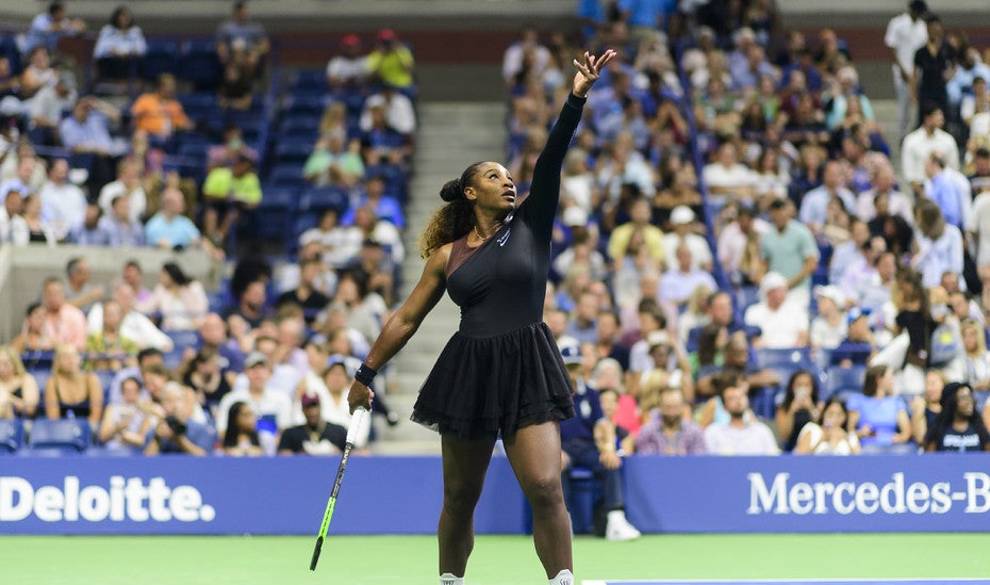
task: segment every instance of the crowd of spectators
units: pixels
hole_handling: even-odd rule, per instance
[[[947,31],[922,1],[912,1],[887,29],[903,137],[883,135],[847,43],[829,28],[812,37],[781,28],[773,1],[663,3],[593,0],[582,2],[583,38],[527,32],[505,54],[503,73],[510,99],[508,156],[520,193],[525,192],[554,114],[566,97],[570,60],[579,48],[620,50],[592,93],[564,169],[545,319],[563,349],[582,358],[569,366],[593,407],[583,437],[599,451],[601,465],[612,468],[627,454],[891,453],[986,450],[990,375],[986,323],[990,301],[990,71],[961,32]],[[185,110],[189,81],[164,73],[131,100],[89,95],[58,56],[59,38],[86,30],[57,1],[33,23],[17,58],[0,60],[4,157],[0,166],[0,238],[13,244],[148,245],[171,250],[202,246],[217,259],[230,252],[233,233],[288,186],[312,202],[304,222],[292,222],[296,262],[275,265],[244,255],[221,291],[208,291],[174,262],[145,269],[159,270],[156,287],[146,288],[140,263],[128,262],[117,277],[95,284],[85,258],[70,261],[64,278],[48,278],[15,340],[0,350],[0,417],[87,419],[104,448],[136,452],[250,455],[280,452],[332,453],[349,421],[345,389],[395,298],[396,267],[402,262],[403,196],[394,184],[409,171],[415,125],[413,57],[391,29],[378,32],[369,51],[357,35],[346,35],[324,72],[297,79],[280,106],[279,137],[304,137],[305,152],[270,147],[237,113],[219,127]],[[259,88],[275,73],[270,41],[239,2],[211,46],[224,83],[211,87],[210,102],[221,110],[261,117]],[[126,77],[153,52],[125,8],[101,32],[95,62],[104,78]],[[183,151],[201,152],[206,165],[194,173],[177,161]],[[375,409],[396,421],[383,402]]]
[[[563,172],[560,214],[553,235],[553,267],[544,316],[566,356],[578,351],[581,401],[596,393],[600,405],[578,414],[594,432],[582,436],[600,452],[599,472],[615,467],[614,454],[843,454],[990,450],[986,339],[990,292],[985,245],[990,235],[984,214],[990,207],[990,126],[985,124],[987,66],[962,32],[948,31],[922,1],[909,2],[884,38],[894,57],[894,83],[906,87],[902,136],[883,135],[848,44],[827,27],[812,37],[780,26],[775,2],[617,2],[582,1],[583,40],[528,31],[504,54],[503,73],[510,95],[508,156],[521,193],[526,191],[535,158],[566,93],[567,64],[578,50],[616,49],[620,53],[592,91]],[[570,429],[564,438],[565,450],[575,442]],[[900,161],[891,159],[900,142]]]
[[[24,426],[68,419],[88,422],[96,447],[120,452],[252,455],[283,453],[339,453],[350,419],[345,394],[391,306],[403,256],[404,202],[416,124],[413,55],[393,30],[380,30],[367,51],[358,35],[346,35],[325,70],[290,72],[281,68],[266,32],[241,0],[210,41],[145,38],[129,8],[120,6],[98,33],[90,64],[77,64],[60,52],[64,35],[87,37],[85,23],[70,16],[58,0],[34,20],[15,52],[0,56],[0,78],[6,70],[10,83],[0,86],[0,242],[17,246],[70,244],[122,248],[122,259],[144,246],[172,252],[175,259],[154,266],[131,259],[114,269],[101,263],[98,275],[83,252],[68,262],[64,274],[47,278],[24,316],[19,335],[0,349],[0,419],[18,419]],[[187,270],[183,252],[201,248],[225,277],[197,279]],[[375,410],[392,425],[399,421],[384,401],[386,378],[382,376]],[[185,59],[215,76],[199,78],[194,67],[174,67]],[[274,79],[284,80],[285,95],[270,91]],[[370,430],[362,429],[357,447],[367,446]]]

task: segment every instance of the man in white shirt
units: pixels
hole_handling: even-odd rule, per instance
[[[677,206],[671,211],[670,222],[674,230],[664,236],[664,247],[666,254],[666,265],[672,267],[677,265],[676,252],[681,244],[686,245],[691,254],[692,262],[691,269],[702,269],[710,272],[712,268],[712,255],[707,239],[692,231],[695,220],[695,215],[691,208],[686,206]]]
[[[749,406],[746,386],[739,378],[729,382],[722,392],[722,402],[731,419],[725,423],[714,423],[705,430],[704,436],[708,453],[716,455],[737,455],[754,456],[779,455],[780,450],[773,433],[768,426],[748,412]]]
[[[382,92],[369,97],[365,104],[360,120],[360,127],[364,132],[372,129],[372,109],[379,106],[384,108],[387,125],[401,134],[406,135],[412,134],[416,128],[416,121],[414,108],[409,98],[391,86],[386,84]]]
[[[845,176],[840,162],[832,160],[826,163],[823,178],[823,185],[806,193],[801,201],[799,219],[816,235],[820,233],[827,220],[827,211],[829,203],[836,197],[840,199],[847,211],[851,213],[855,210],[856,199],[854,194],[845,186]]]
[[[788,299],[788,286],[786,278],[777,273],[771,272],[766,275],[761,282],[760,291],[764,300],[749,307],[745,312],[744,321],[746,325],[761,328],[761,335],[753,342],[756,347],[771,349],[783,349],[807,346],[809,341],[807,308],[800,303]]]
[[[118,179],[107,184],[101,189],[98,200],[99,205],[105,215],[113,215],[113,201],[120,195],[126,196],[129,200],[129,214],[131,222],[139,222],[146,212],[147,200],[145,192],[141,183],[140,166],[137,160],[129,157],[124,159],[118,164]]]
[[[112,296],[114,301],[121,307],[121,311],[124,316],[121,322],[120,329],[121,337],[134,341],[140,349],[153,348],[163,352],[169,352],[173,350],[174,344],[171,338],[160,330],[148,317],[134,309],[135,300],[133,288],[123,282],[119,282],[114,287]],[[103,303],[95,303],[87,315],[87,331],[91,334],[99,333],[103,327]]]
[[[532,71],[538,77],[546,68],[550,61],[551,54],[547,48],[539,44],[537,31],[533,29],[525,29],[521,40],[511,45],[504,54],[502,70],[503,77],[507,84],[513,85],[516,75],[522,70],[525,54],[533,53]]]
[[[270,384],[272,375],[268,360],[261,352],[252,352],[245,361],[245,371],[248,381],[247,387],[234,389],[221,400],[217,412],[217,430],[222,436],[228,425],[227,417],[231,406],[237,402],[246,402],[259,419],[259,431],[267,427],[272,435],[290,426],[291,416],[291,401],[288,394],[272,389]]]
[[[53,85],[46,85],[40,89],[30,103],[29,112],[32,123],[37,127],[56,129],[62,119],[63,110],[71,109],[76,102],[78,97],[74,75],[68,71],[64,71],[59,74],[57,83]]]
[[[914,58],[916,51],[924,46],[928,41],[927,27],[922,17],[929,10],[924,0],[912,0],[908,5],[907,11],[893,18],[888,24],[884,39],[885,45],[891,49],[894,87],[897,100],[899,137],[903,137],[907,132],[911,116],[910,112],[911,100],[909,83],[914,67]]]
[[[80,187],[68,181],[69,167],[68,162],[64,159],[58,159],[53,162],[49,175],[49,179],[42,187],[39,194],[42,202],[42,219],[51,225],[55,236],[58,240],[62,240],[75,228],[81,225],[85,219],[86,199]]]
[[[304,326],[302,318],[287,318],[278,324],[278,339],[268,336],[257,337],[253,349],[263,356],[271,374],[267,386],[273,391],[291,397],[309,369],[306,353],[298,346]],[[233,387],[234,391],[243,389],[251,383],[245,362],[245,373],[235,379]]]
[[[913,205],[910,199],[900,192],[897,188],[897,182],[893,167],[888,161],[874,169],[871,183],[874,188],[860,193],[857,199],[855,213],[861,220],[868,222],[876,218],[876,198],[881,195],[887,195],[887,213],[903,217],[909,224],[913,223]]]
[[[952,135],[942,129],[945,122],[943,112],[937,106],[928,105],[924,111],[922,126],[905,137],[902,146],[902,171],[905,179],[910,183],[915,194],[919,196],[923,194],[923,185],[926,179],[925,172],[925,166],[930,157],[934,153],[938,154],[948,167],[959,169],[960,165],[958,147]]]
[[[709,273],[695,266],[692,260],[692,253],[687,243],[682,243],[676,249],[676,260],[675,267],[663,274],[660,287],[660,294],[661,300],[683,307],[688,302],[699,287],[707,288],[709,294],[718,290],[717,284]]]
[[[705,166],[703,170],[703,176],[712,200],[718,202],[725,202],[727,198],[748,199],[752,197],[756,181],[756,177],[752,170],[737,162],[737,153],[734,144],[727,142],[719,147],[716,161]]]
[[[328,84],[332,87],[339,87],[359,82],[366,78],[368,74],[367,61],[367,56],[363,54],[359,37],[355,34],[347,34],[341,40],[341,54],[334,57],[328,62],[326,72]]]

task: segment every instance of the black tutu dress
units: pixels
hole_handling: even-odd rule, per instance
[[[554,338],[542,319],[546,285],[549,270],[551,233],[558,202],[561,164],[581,114],[585,100],[570,94],[536,164],[529,196],[509,215],[498,233],[476,248],[467,247],[467,236],[455,242],[447,266],[446,286],[451,299],[462,309],[459,329],[448,342],[423,385],[413,411],[412,420],[442,433],[468,439],[507,437],[526,425],[567,419],[575,415],[568,376]]]

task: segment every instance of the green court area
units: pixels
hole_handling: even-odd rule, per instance
[[[324,548],[317,573],[307,570],[314,539],[307,537],[0,537],[0,584],[22,585],[291,585],[323,583],[337,585],[437,585],[435,539],[427,536],[331,537]],[[612,543],[589,537],[577,537],[574,547],[577,581],[621,582],[634,581],[803,579],[836,580],[861,578],[882,583],[884,578],[941,579],[990,577],[990,534],[840,534],[832,535],[656,535],[628,543]],[[515,536],[478,537],[467,575],[467,585],[542,585],[546,582],[529,538]]]

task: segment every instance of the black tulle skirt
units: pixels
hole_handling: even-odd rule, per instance
[[[551,332],[542,321],[507,333],[485,338],[469,337],[458,332],[449,340],[421,389],[411,417],[413,421],[444,434],[469,439],[512,436],[518,429],[528,425],[568,419],[574,415],[573,401],[566,370]]]

